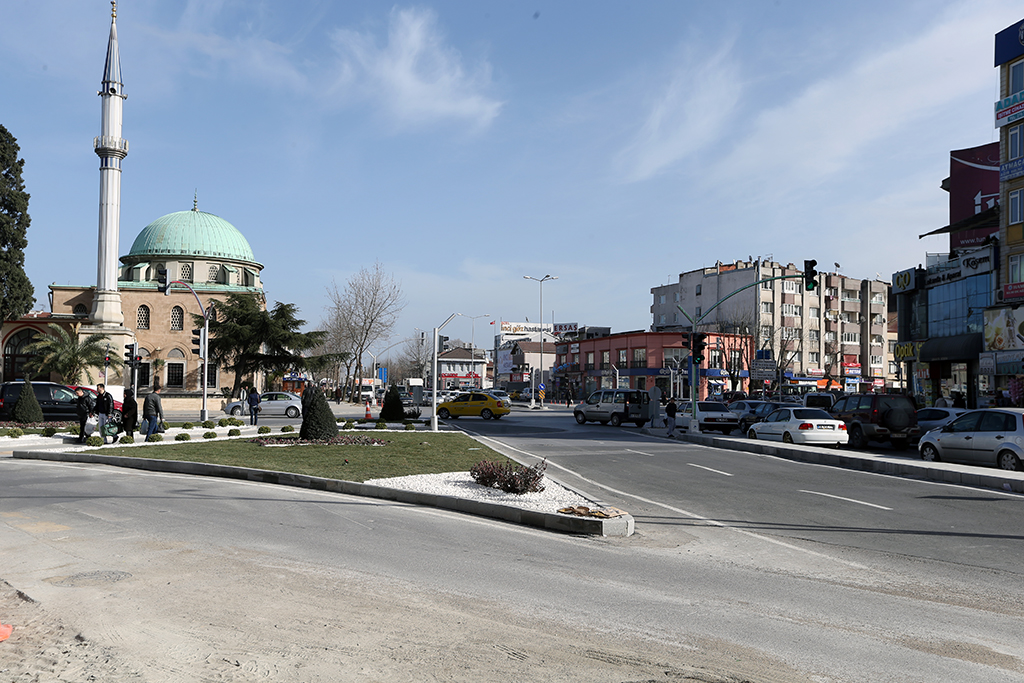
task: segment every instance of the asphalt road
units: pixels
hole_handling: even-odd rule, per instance
[[[610,676],[583,675],[563,680],[649,680],[651,662],[675,672],[699,663],[706,680],[797,681],[1024,681],[1024,602],[1014,555],[1020,557],[1019,497],[812,466],[643,437],[636,429],[576,425],[566,411],[540,415],[518,411],[501,421],[459,420],[458,426],[487,434],[499,448],[548,458],[552,471],[636,515],[638,534],[630,538],[580,538],[548,533],[431,509],[260,484],[0,458],[0,577],[72,619],[99,613],[104,627],[87,635],[114,643],[137,645],[139,625],[149,638],[142,649],[157,663],[182,651],[181,637],[228,642],[256,614],[274,610],[280,640],[291,629],[332,619],[343,606],[328,598],[330,587],[349,582],[389,587],[371,610],[388,629],[391,646],[379,656],[394,657],[409,639],[399,618],[411,604],[430,617],[446,597],[456,599],[470,625],[485,605],[490,620],[517,627],[507,646],[518,653],[519,680],[556,680],[554,662],[571,662],[592,644],[543,649],[564,629],[590,631],[595,643],[614,642],[635,655]],[[188,582],[189,599],[203,602],[201,615],[187,614],[162,592],[172,569]],[[422,679],[485,680],[483,664],[455,656],[459,667],[425,671]],[[120,571],[132,577],[112,586],[73,588],[55,578]],[[462,622],[448,620],[427,638],[457,650]],[[316,586],[312,604],[286,591],[297,564],[303,585]],[[196,625],[175,638],[175,651],[165,651],[160,635],[193,620]],[[358,655],[344,647],[344,658],[328,650],[317,656],[332,664]],[[254,651],[275,649],[248,633],[244,645]],[[224,583],[233,571],[245,580]]]

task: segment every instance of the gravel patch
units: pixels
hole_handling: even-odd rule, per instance
[[[583,505],[592,506],[593,502],[547,478],[544,479],[545,491],[520,495],[508,493],[497,489],[482,486],[474,481],[468,472],[452,472],[454,473],[431,474],[369,480],[364,483],[403,490],[453,496],[506,505],[543,512],[553,512],[560,508]]]

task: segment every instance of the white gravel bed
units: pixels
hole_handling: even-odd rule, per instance
[[[383,479],[368,480],[364,483],[404,490],[466,498],[544,512],[555,512],[560,508],[574,506],[592,506],[593,503],[574,492],[547,478],[544,479],[545,490],[541,492],[518,495],[478,485],[467,471],[437,474],[416,475]]]

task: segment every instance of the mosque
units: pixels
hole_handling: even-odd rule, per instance
[[[121,77],[116,27],[116,2],[112,2],[111,26],[100,94],[102,114],[101,134],[93,141],[100,163],[97,286],[49,286],[50,312],[33,312],[18,320],[4,322],[0,334],[0,348],[3,354],[2,382],[24,378],[23,366],[31,357],[24,349],[37,335],[50,333],[48,323],[56,323],[84,337],[98,333],[110,340],[110,355],[123,359],[129,345],[135,344],[142,362],[135,374],[135,387],[141,396],[159,385],[166,410],[195,410],[202,404],[202,358],[195,352],[193,315],[216,315],[217,303],[232,293],[253,292],[265,306],[261,277],[263,266],[257,261],[247,240],[229,221],[200,210],[194,198],[192,209],[168,214],[153,221],[137,235],[127,255],[118,257],[121,161],[128,155],[128,141],[122,138],[122,106],[126,97]],[[211,362],[207,367],[207,399],[221,398],[220,386],[231,387],[234,376]],[[111,387],[132,385],[131,371],[126,368],[119,373],[111,367],[106,383]],[[159,290],[158,274],[165,274],[167,282],[175,282],[166,295]]]

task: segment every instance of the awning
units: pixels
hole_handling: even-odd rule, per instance
[[[232,273],[237,272],[237,269],[234,267],[226,264],[222,266],[225,270]]]
[[[983,338],[981,333],[972,333],[947,337],[933,338],[924,342],[918,353],[919,362],[958,361],[976,360],[983,349]]]

